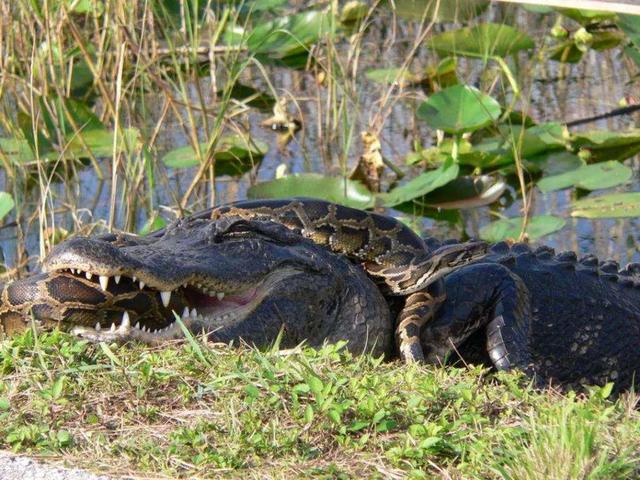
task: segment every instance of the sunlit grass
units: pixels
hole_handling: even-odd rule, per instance
[[[36,339],[29,333],[2,344],[0,359],[3,369],[0,396],[0,447],[38,455],[56,455],[73,464],[101,472],[215,478],[222,473],[236,477],[286,478],[318,476],[424,478],[603,479],[636,478],[640,471],[640,420],[633,395],[613,401],[603,398],[604,389],[597,389],[589,396],[563,395],[550,391],[534,392],[518,374],[493,376],[483,369],[436,368],[385,362],[367,356],[353,357],[333,345],[318,351],[304,348],[286,352],[234,348],[197,342],[153,348],[142,346],[88,345],[61,333],[46,334]]]

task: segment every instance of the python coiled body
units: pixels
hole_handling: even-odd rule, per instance
[[[275,200],[249,200],[213,208],[180,220],[175,224],[183,228],[211,228],[213,236],[225,237],[231,230],[240,228],[243,221],[278,224],[307,239],[362,266],[367,274],[374,278],[386,295],[405,297],[405,305],[397,318],[396,341],[401,358],[406,361],[422,361],[424,356],[420,342],[420,332],[445,298],[442,279],[448,272],[482,258],[488,246],[483,242],[468,242],[443,246],[434,251],[430,250],[422,239],[404,224],[390,217],[343,206],[316,199],[292,198]],[[114,331],[120,317],[123,332],[130,336],[132,331],[146,341],[148,333],[171,336],[178,331],[176,326],[165,321],[175,312],[192,317],[188,298],[200,294],[216,296],[220,294],[207,279],[188,278],[181,282],[174,278],[161,279],[153,272],[136,272],[136,266],[125,258],[114,262],[122,247],[153,249],[153,242],[172,231],[169,227],[142,237],[125,234],[110,234],[92,239],[82,239],[77,242],[82,248],[73,254],[58,247],[44,262],[45,275],[4,289],[0,311],[0,320],[9,332],[30,315],[47,323],[65,322],[77,325],[86,325],[93,321],[100,338],[104,338],[104,327]]]
[[[386,293],[406,297],[405,304],[399,315],[396,330],[396,341],[401,358],[405,361],[425,361],[420,341],[420,332],[446,298],[442,282],[443,276],[455,269],[480,259],[485,255],[488,247],[485,242],[464,242],[445,246],[435,251],[429,250],[423,240],[408,227],[394,218],[315,199],[293,198],[294,199],[244,201],[214,208],[209,212],[201,212],[197,217],[207,217],[215,221],[230,217],[239,217],[248,219],[265,218],[282,224],[316,243],[363,265],[368,274],[381,281]]]

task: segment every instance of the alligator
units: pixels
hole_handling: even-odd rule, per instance
[[[590,255],[579,260],[573,251],[557,254],[549,247],[532,248],[525,244],[423,241],[400,222],[385,216],[309,199],[245,201],[209,210],[178,221],[166,228],[144,237],[123,233],[69,239],[56,247],[43,262],[43,272],[3,287],[0,308],[0,323],[7,334],[25,329],[59,327],[92,341],[133,340],[156,343],[183,336],[185,329],[207,333],[212,340],[227,342],[240,340],[263,347],[279,338],[283,347],[304,341],[313,346],[344,339],[351,351],[400,356],[403,360],[441,364],[460,359],[488,364],[499,370],[521,369],[542,386],[551,384],[569,388],[615,381],[615,392],[633,388],[640,363],[640,264],[631,264],[622,269],[613,261],[602,262]]]

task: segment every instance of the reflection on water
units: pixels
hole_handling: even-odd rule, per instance
[[[249,115],[249,128],[254,137],[267,142],[271,148],[257,171],[240,179],[219,178],[213,194],[204,188],[195,199],[201,199],[199,207],[205,207],[212,194],[218,203],[245,198],[247,188],[251,182],[274,179],[277,166],[285,164],[289,173],[313,171],[337,175],[349,170],[358,156],[360,147],[359,133],[368,127],[380,107],[379,101],[385,88],[365,79],[366,69],[399,66],[411,47],[410,42],[402,43],[401,37],[413,38],[410,24],[401,23],[396,31],[380,21],[372,26],[365,36],[358,65],[357,88],[349,92],[338,92],[347,98],[342,119],[354,124],[348,158],[341,157],[345,138],[327,138],[318,134],[327,131],[319,126],[328,119],[327,93],[310,73],[265,66],[270,81],[279,95],[295,98],[305,129],[284,149],[278,148],[274,133],[258,126],[264,115],[256,112]],[[578,65],[563,65],[552,62],[540,63],[522,56],[518,60],[516,73],[523,92],[522,108],[536,121],[569,120],[591,116],[614,109],[630,88],[629,71],[618,50],[601,53],[590,52]],[[545,195],[534,189],[533,213],[551,213],[568,219],[567,226],[561,231],[543,239],[558,250],[572,249],[582,254],[589,252],[623,262],[638,261],[638,219],[585,220],[568,218],[568,205],[576,192],[567,190]],[[107,180],[98,180],[94,170],[89,168],[79,171],[76,180],[66,184],[56,183],[51,185],[57,213],[55,225],[72,230],[75,224],[69,210],[75,210],[76,219],[84,223],[109,217],[111,187],[110,160],[101,163]],[[435,134],[416,119],[415,110],[425,96],[421,91],[407,90],[396,94],[396,100],[384,124],[381,135],[383,154],[400,166],[415,143],[430,145]],[[166,169],[157,162],[158,186],[153,193],[154,206],[174,206],[192,181],[195,169],[181,171]],[[424,220],[425,232],[440,237],[476,236],[479,228],[495,218],[496,206],[463,211],[464,227]],[[170,118],[164,122],[156,149],[157,160],[165,152],[188,143],[178,119]],[[461,81],[480,86],[486,91],[493,79],[485,74],[478,61],[461,61],[458,71]],[[1,244],[9,266],[15,265],[16,228],[6,228],[0,231]],[[515,18],[519,28],[529,32],[544,31],[548,18],[523,14]],[[633,117],[618,117],[579,127],[583,129],[601,128],[623,129],[633,124]],[[32,256],[39,252],[37,221],[25,227],[27,253]],[[435,62],[435,54],[422,48],[410,70],[418,71]],[[241,80],[265,91],[269,88],[256,70],[248,70]],[[34,188],[32,197],[22,206],[23,218],[28,218],[36,208],[40,192]],[[638,191],[638,159],[627,162],[635,171],[630,185],[619,187],[619,191]],[[518,216],[522,205],[519,200],[498,212],[506,216]],[[160,106],[150,102],[151,116],[147,122],[153,126],[161,115]],[[144,207],[136,212],[137,225],[142,225],[149,213]],[[500,18],[500,10],[494,9],[488,15],[492,21],[507,21]],[[117,211],[116,226],[124,225],[123,211]],[[499,85],[490,94],[500,97]],[[119,191],[120,196],[131,194]]]

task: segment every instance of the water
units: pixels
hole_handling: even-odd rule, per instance
[[[352,128],[352,146],[346,159],[340,157],[345,138],[326,138],[326,129],[320,129],[328,114],[326,89],[320,87],[312,73],[265,66],[269,80],[279,95],[294,99],[305,127],[285,149],[278,147],[275,135],[258,125],[266,115],[255,111],[248,115],[248,127],[253,137],[267,142],[271,147],[258,169],[239,179],[219,178],[212,193],[205,188],[194,197],[196,207],[205,207],[213,195],[217,204],[244,198],[251,183],[274,179],[276,168],[285,163],[288,173],[311,172],[338,175],[351,170],[360,152],[359,133],[368,128],[380,109],[379,101],[386,88],[365,79],[364,72],[371,68],[395,67],[401,64],[411,48],[410,42],[402,43],[402,37],[413,38],[412,26],[406,22],[393,29],[379,19],[371,27],[364,38],[358,65],[357,88],[346,96],[350,99],[344,114]],[[617,107],[620,99],[632,91],[631,69],[617,49],[601,53],[589,52],[578,65],[568,65],[551,62],[537,63],[523,55],[519,57],[515,71],[523,92],[522,104],[535,121],[567,121],[603,113]],[[594,253],[602,258],[611,258],[621,262],[640,261],[638,218],[594,220],[570,218],[568,206],[576,191],[567,190],[545,195],[534,189],[533,214],[554,214],[567,219],[566,227],[542,241],[560,250],[574,250],[581,254]],[[76,231],[78,226],[109,217],[111,186],[110,159],[100,163],[106,178],[100,181],[91,167],[79,170],[75,180],[51,184],[53,204],[57,226]],[[380,136],[384,156],[401,166],[416,141],[425,146],[432,144],[435,134],[414,115],[418,105],[426,96],[421,90],[407,89],[394,95],[396,99],[385,120]],[[190,184],[196,169],[178,170],[164,169],[159,160],[165,152],[189,143],[178,121],[169,114],[162,125],[156,148],[158,186],[152,193],[153,207],[175,206]],[[495,219],[496,211],[507,217],[520,216],[522,201],[518,200],[502,210],[486,207],[463,211],[463,225],[452,225],[427,219],[423,221],[425,232],[440,237],[477,236],[479,228]],[[479,61],[461,61],[458,69],[460,81],[486,88],[493,78],[481,75],[485,69]],[[549,28],[549,20],[535,15],[521,14],[515,18],[516,26],[532,35],[538,43],[542,41],[539,33]],[[16,266],[17,232],[15,228],[0,229],[0,241],[9,268]],[[40,254],[38,221],[25,222],[23,226],[27,254],[34,259]],[[609,119],[579,127],[584,130],[598,128],[621,130],[633,125],[637,119],[628,116]],[[152,130],[161,115],[161,105],[151,97],[146,100],[151,111],[146,126],[134,125],[144,131]],[[434,53],[422,47],[410,69],[416,72],[437,61]],[[242,78],[242,82],[265,91],[269,88],[257,69],[249,69]],[[625,162],[634,169],[633,180],[613,191],[639,191],[639,158]],[[40,192],[35,188],[21,206],[24,218],[29,218],[38,207]],[[136,225],[142,225],[150,212],[142,207],[136,211]],[[501,10],[495,8],[486,15],[488,20],[505,21]],[[124,209],[119,208],[115,223],[117,227],[125,224]],[[123,193],[121,185],[118,189],[118,201],[132,192]],[[393,178],[387,170],[386,183]],[[511,195],[517,198],[517,191],[512,188]],[[492,94],[499,97],[499,86]],[[210,87],[206,80],[202,86]]]

